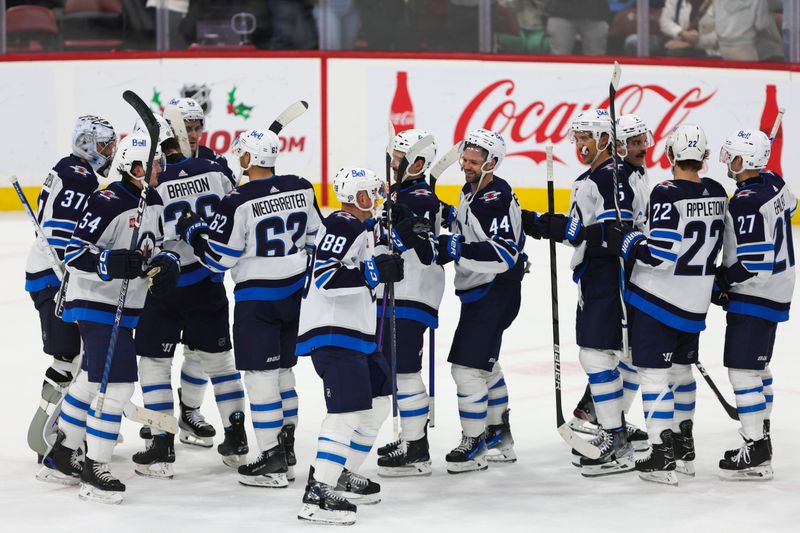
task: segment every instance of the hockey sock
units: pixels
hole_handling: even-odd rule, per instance
[[[662,444],[661,433],[665,430],[671,430],[674,414],[674,396],[669,384],[670,368],[658,369],[638,367],[641,380],[642,398],[646,425],[649,441],[653,444]]]
[[[679,424],[686,420],[692,420],[695,412],[696,396],[696,391],[697,387],[692,372],[692,368],[690,365],[678,364],[673,363],[670,375],[671,386],[674,396],[674,415],[672,428],[675,433],[680,433]]]
[[[63,443],[66,447],[74,450],[81,446],[86,436],[86,419],[90,404],[97,393],[98,384],[88,382],[88,376],[87,372],[81,372],[66,392],[61,407],[61,411],[58,422],[58,428],[66,435]]]
[[[171,384],[171,372],[172,358],[154,358],[142,356],[139,361],[139,379],[143,397],[144,407],[150,409],[174,415],[174,402]],[[156,434],[165,434],[160,430],[151,426],[151,433]]]
[[[114,448],[118,439],[124,405],[130,400],[134,391],[134,383],[108,383],[105,398],[99,419],[95,413],[97,397],[93,401],[86,422],[87,448],[86,456],[97,462],[104,463],[110,463]]]
[[[351,438],[359,422],[362,412],[356,412],[327,414],[322,423],[318,443],[318,448],[314,465],[315,469],[315,479],[319,481],[335,487],[349,455]]]
[[[621,358],[618,363],[617,369],[622,379],[623,391],[622,409],[624,413],[628,413],[638,393],[640,385],[640,378],[637,368],[629,361],[623,361]]]
[[[410,374],[397,374],[397,392],[398,406],[401,423],[401,439],[408,441],[420,440],[424,435],[425,424],[428,418],[429,408],[429,399],[422,379],[421,372]]]
[[[612,352],[580,347],[579,352],[579,359],[588,377],[596,414],[599,425],[606,430],[616,429],[622,426],[623,391],[622,379],[617,369],[618,363],[617,356]]]
[[[184,345],[183,356],[183,360],[180,377],[181,399],[184,405],[194,409],[199,408],[202,402],[208,381],[205,374],[199,352],[190,349]],[[227,422],[227,417],[222,419]]]
[[[384,421],[389,415],[391,403],[391,396],[380,396],[372,399],[372,409],[359,412],[359,423],[352,435],[350,445],[350,451],[347,459],[346,466],[350,471],[358,473],[360,469],[373,446],[381,426]]]
[[[469,437],[478,437],[484,433],[486,421],[488,404],[488,386],[481,370],[453,364],[451,368],[451,372],[457,387],[459,413],[463,434]]]
[[[773,398],[774,398],[772,385],[773,381],[771,370],[768,367],[761,371],[762,384],[764,389],[763,391],[766,405],[765,418],[769,420],[773,405]]]
[[[497,425],[502,424],[502,416],[508,407],[508,390],[504,379],[504,375],[499,363],[496,362],[488,376],[487,380],[488,394],[487,417],[486,425]]]
[[[278,445],[278,436],[283,425],[283,410],[279,387],[279,370],[254,371],[245,371],[244,379],[250,403],[252,422],[260,451],[266,451]]]
[[[245,406],[245,395],[240,373],[236,370],[232,353],[228,351],[213,353],[198,350],[194,352],[199,356],[202,365],[203,371],[209,378],[213,387],[216,402],[223,424],[227,427],[229,423],[229,418],[232,413],[239,411],[244,412]],[[274,388],[277,390],[277,381]]]
[[[749,440],[761,440],[763,436],[763,421],[767,416],[767,408],[762,377],[762,371],[729,368],[729,378],[734,390],[736,404],[743,433]]]
[[[296,381],[292,368],[281,368],[279,372],[279,385],[283,411],[283,425],[293,425],[297,426],[298,422],[298,414],[299,402],[297,393],[295,389]]]

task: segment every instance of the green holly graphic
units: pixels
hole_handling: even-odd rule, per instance
[[[240,116],[246,120],[250,118],[252,110],[255,106],[249,106],[241,102],[236,103],[236,96],[237,86],[234,85],[232,89],[228,93],[227,113],[236,116]]]
[[[161,101],[161,94],[155,86],[153,89],[153,94],[150,102],[153,109],[153,106],[157,112],[163,113],[164,107]]]

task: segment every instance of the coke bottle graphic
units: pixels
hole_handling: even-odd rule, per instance
[[[766,85],[766,99],[760,122],[760,130],[769,136],[779,111],[779,107],[777,102],[776,85]],[[772,146],[771,155],[768,163],[766,169],[773,171],[782,176],[781,160],[783,137],[783,126],[781,125],[778,130],[773,141]]]
[[[415,128],[415,122],[414,112],[407,85],[407,72],[399,71],[397,74],[397,81],[396,90],[391,104],[390,113],[390,120],[396,133]]]

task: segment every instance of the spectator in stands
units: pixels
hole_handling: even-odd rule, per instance
[[[766,0],[714,0],[715,25],[718,38],[720,53],[723,59],[743,61],[780,60],[782,56],[781,39],[773,16]]]
[[[545,53],[549,51],[549,44],[546,37],[547,0],[497,0],[496,8],[503,8],[515,15],[519,35],[514,35],[495,29],[495,37],[499,52],[520,53]]]
[[[189,4],[189,0],[164,0],[164,6],[168,12],[169,49],[173,50],[186,49],[187,43],[180,29],[180,25],[188,12]],[[146,4],[146,8],[155,10],[159,4],[159,0],[147,0]]]
[[[667,55],[700,57],[710,55],[716,55],[717,39],[714,16],[713,0],[667,0],[661,13],[659,22],[661,31],[668,39],[664,44],[664,48]]]
[[[306,50],[318,48],[318,41],[317,24],[313,16],[314,0],[267,0],[267,6],[270,12],[272,33],[270,41],[270,49],[276,50],[299,49]]]
[[[359,28],[360,19],[354,0],[328,0],[317,7],[319,27],[319,32],[321,37],[320,48],[328,50],[353,50]]]
[[[449,0],[442,38],[442,45],[445,50],[461,52],[479,52],[479,8],[480,0]]]
[[[549,18],[547,24],[547,32],[552,53],[561,55],[572,54],[574,50],[576,35],[580,35],[584,55],[602,55],[606,53],[610,13],[608,0],[549,0],[548,9]]]

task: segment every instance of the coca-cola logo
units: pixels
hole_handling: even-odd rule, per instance
[[[489,85],[476,94],[461,114],[456,125],[453,137],[454,144],[464,139],[468,130],[481,127],[497,132],[506,138],[509,148],[536,145],[541,147],[507,152],[506,157],[525,157],[538,164],[546,159],[544,144],[558,145],[567,138],[571,121],[579,114],[587,109],[608,107],[609,99],[596,103],[562,101],[554,104],[540,100],[528,101],[516,101],[514,93],[516,85],[512,79],[501,79]],[[703,94],[701,87],[692,87],[681,94],[677,94],[659,85],[651,84],[646,85],[630,84],[621,87],[616,93],[616,116],[646,109],[648,119],[655,113],[661,117],[656,126],[650,124],[656,146],[648,151],[646,165],[669,168],[669,162],[663,150],[663,141],[675,127],[684,122],[693,110],[707,104],[717,93]],[[554,156],[555,161],[565,163],[562,159]]]
[[[415,116],[413,111],[403,111],[405,112],[394,113],[390,113],[390,120],[397,130],[397,126],[406,126],[413,127],[415,120]]]

